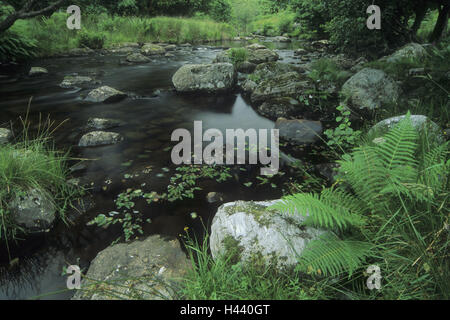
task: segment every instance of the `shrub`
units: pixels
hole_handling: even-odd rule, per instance
[[[239,67],[243,62],[247,60],[248,56],[248,53],[246,49],[244,48],[232,48],[228,53],[228,54],[231,59],[233,64],[237,67]]]
[[[102,49],[104,45],[105,41],[105,35],[87,31],[80,31],[78,35],[78,46],[81,47],[86,47],[92,49]]]

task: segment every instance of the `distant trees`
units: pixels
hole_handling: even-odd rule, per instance
[[[315,30],[320,35],[329,37],[334,44],[345,51],[353,51],[365,48],[365,49],[382,51],[408,41],[414,40],[423,20],[429,10],[438,10],[439,16],[429,40],[434,43],[440,40],[448,24],[450,5],[450,0],[378,0],[374,2],[382,9],[382,30],[368,30],[365,23],[368,16],[366,10],[368,6],[375,3],[371,0],[290,0],[293,9],[298,13],[298,18],[304,26],[311,30]],[[412,18],[413,24],[409,23]]]

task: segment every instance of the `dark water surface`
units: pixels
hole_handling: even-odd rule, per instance
[[[95,55],[87,57],[46,59],[33,62],[33,66],[47,67],[50,75],[35,78],[25,77],[27,67],[13,77],[0,77],[0,125],[4,126],[12,120],[17,127],[19,116],[25,116],[28,100],[32,97],[30,117],[36,125],[39,114],[48,115],[57,123],[68,119],[54,134],[58,148],[70,148],[72,157],[87,159],[87,168],[73,175],[92,185],[92,206],[85,214],[70,213],[74,224],[67,226],[60,222],[51,232],[22,241],[11,249],[13,259],[18,257],[18,263],[13,267],[9,267],[9,259],[4,248],[0,248],[0,299],[23,299],[39,297],[43,299],[69,299],[74,293],[65,289],[66,277],[61,275],[64,265],[77,264],[86,268],[99,251],[104,249],[121,234],[121,229],[114,226],[106,230],[85,224],[99,213],[105,214],[114,209],[113,201],[118,194],[131,187],[164,192],[175,169],[170,159],[171,133],[176,128],[192,129],[194,120],[203,120],[203,129],[216,128],[221,130],[239,128],[272,129],[275,123],[258,115],[240,94],[207,97],[178,95],[172,89],[171,77],[181,65],[188,63],[209,63],[221,49],[196,47],[192,50],[176,51],[174,58],[156,58],[150,64],[127,66],[118,64],[124,55]],[[236,174],[232,181],[221,184],[211,181],[202,182],[203,190],[196,193],[195,200],[181,201],[148,207],[138,204],[141,211],[153,221],[144,228],[146,234],[155,233],[177,237],[187,225],[198,232],[202,229],[201,222],[190,217],[190,212],[197,212],[206,223],[211,220],[218,205],[209,205],[204,196],[211,191],[224,192],[226,201],[243,200],[260,200],[280,197],[282,191],[268,186],[249,188],[242,185],[243,176]],[[93,75],[107,85],[128,93],[130,97],[113,104],[96,104],[84,102],[81,97],[90,90],[63,89],[58,86],[64,77],[73,73],[84,75]],[[121,133],[126,140],[116,145],[87,148],[76,147],[87,122],[90,117],[119,119],[124,122],[122,126],[107,130]],[[292,50],[278,50],[285,63],[292,61]],[[133,179],[124,179],[124,174],[133,174]],[[161,91],[156,98],[152,93],[156,90]]]

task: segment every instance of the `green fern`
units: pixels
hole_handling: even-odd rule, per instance
[[[438,193],[444,191],[448,184],[448,175],[450,161],[446,160],[448,153],[448,144],[435,148],[421,158],[417,156],[418,146],[418,134],[411,124],[409,113],[406,118],[384,136],[381,143],[365,145],[354,149],[352,153],[343,156],[343,160],[339,161],[340,166],[339,183],[337,187],[325,189],[319,194],[296,194],[285,197],[272,207],[284,212],[306,216],[305,225],[329,229],[340,232],[341,239],[335,234],[329,234],[309,243],[299,258],[299,267],[304,271],[318,270],[325,275],[336,276],[343,273],[348,273],[350,277],[362,264],[369,255],[379,258],[381,254],[371,254],[371,248],[381,248],[379,241],[384,241],[376,234],[381,228],[387,232],[386,239],[392,239],[396,228],[405,228],[411,226],[412,218],[405,206],[405,201],[412,203],[411,208],[422,201],[429,201]],[[347,240],[351,228],[352,240],[356,237],[364,241]],[[398,246],[392,251],[397,255]],[[413,222],[412,228],[417,233]]]
[[[305,272],[314,272],[328,276],[336,276],[347,272],[349,277],[358,269],[362,266],[366,259],[370,254],[373,245],[367,242],[348,240],[341,240],[334,234],[329,233],[322,236],[318,239],[310,242],[299,258],[299,262],[298,269]]]

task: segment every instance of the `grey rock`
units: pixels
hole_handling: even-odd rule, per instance
[[[288,97],[295,98],[304,91],[312,88],[312,85],[309,80],[301,77],[299,73],[295,72],[290,72],[262,81],[258,85],[251,95],[251,100],[256,106],[266,101],[276,98],[281,98]]]
[[[408,75],[411,77],[418,76],[422,76],[426,74],[426,72],[425,68],[413,68],[408,70]]]
[[[282,98],[278,98],[269,100],[265,102],[257,108],[257,112],[262,115],[272,120],[276,120],[279,118],[286,118],[291,116],[295,114],[296,108],[300,104],[297,100],[287,97]]]
[[[287,38],[289,37],[283,36],[276,36],[274,39],[274,41],[279,42],[285,42],[283,43],[291,42],[291,39]]]
[[[254,79],[258,79],[258,83],[264,80],[273,79],[274,77],[281,76],[284,74],[291,72],[295,72],[300,73],[300,68],[297,67],[290,64],[283,63],[277,62],[270,62],[266,63],[258,64],[254,72]]]
[[[296,49],[294,52],[294,56],[302,56],[308,53],[308,51],[302,48],[298,48],[300,49]]]
[[[65,88],[72,88],[83,87],[81,88],[92,86],[101,82],[99,81],[87,76],[81,76],[75,75],[77,76],[68,75],[70,76],[65,76],[63,81],[60,83],[60,87]]]
[[[147,63],[151,61],[152,60],[145,56],[140,53],[132,53],[126,57],[126,61],[128,62],[135,63]]]
[[[17,196],[10,202],[9,207],[13,215],[15,223],[24,228],[26,232],[33,233],[39,233],[48,231],[52,226],[56,217],[56,208],[49,195],[42,191],[37,189],[28,190],[24,195]]]
[[[141,53],[145,55],[161,55],[165,54],[166,50],[162,47],[158,45],[153,44],[149,43],[151,44],[145,44],[141,49]]]
[[[256,50],[267,49],[267,47],[263,45],[256,43],[249,45],[245,47],[248,50]]]
[[[4,128],[0,128],[0,145],[2,144],[6,144],[10,142],[13,137],[12,131],[8,129]]]
[[[259,257],[261,265],[270,265],[282,269],[292,269],[297,263],[297,255],[300,255],[310,241],[317,238],[325,232],[318,229],[302,226],[305,219],[301,214],[283,213],[267,208],[280,200],[273,201],[249,202],[241,201],[226,203],[219,208],[213,220],[211,228],[210,247],[213,258],[217,259],[220,255],[224,254],[244,263],[255,263],[254,258]]]
[[[386,105],[397,103],[400,97],[400,88],[395,81],[384,72],[376,69],[364,68],[348,80],[342,87],[342,93],[348,100],[351,106],[362,109],[373,110]]]
[[[230,91],[235,86],[237,79],[237,73],[233,65],[228,63],[217,63],[213,64],[190,64],[182,66],[173,76],[172,81],[177,91],[186,93],[191,92],[198,92],[213,93]]]
[[[244,94],[250,95],[256,88],[257,87],[257,83],[249,79],[247,79],[242,83],[241,88],[243,90]]]
[[[279,55],[275,52],[271,50],[267,49],[258,49],[256,50],[249,50],[248,52],[248,56],[247,60],[252,63],[257,64],[259,64],[267,62],[273,62],[279,60]]]
[[[232,60],[229,55],[229,50],[219,52],[213,61],[213,63],[232,63]]]
[[[257,66],[257,65],[248,61],[243,61],[245,62],[240,63],[237,67],[238,72],[245,73],[245,74],[249,74],[253,73]]]
[[[128,96],[124,93],[108,86],[102,86],[102,87],[95,89],[90,92],[86,98],[87,101],[94,102],[98,102],[109,103],[118,101]]]
[[[81,147],[97,146],[102,145],[106,145],[115,144],[119,142],[123,141],[123,137],[118,133],[111,132],[97,131],[93,131],[82,136],[80,140],[78,145]]]
[[[191,264],[182,250],[178,240],[166,240],[157,234],[140,241],[135,241],[131,243],[123,243],[113,245],[100,252],[92,262],[86,275],[81,284],[83,290],[77,291],[72,300],[130,300],[134,299],[151,300],[172,300],[180,298],[179,292],[180,282],[191,268]],[[98,281],[102,282],[102,289],[98,291]]]
[[[428,54],[426,50],[422,45],[415,43],[411,43],[406,45],[389,56],[382,59],[390,63],[394,63],[400,61],[404,59],[412,59],[418,61],[423,61],[426,57]]]
[[[314,121],[299,119],[292,120],[288,120],[283,118],[279,118],[276,122],[275,129],[279,129],[280,138],[297,145],[301,145],[314,143],[318,141],[323,131],[323,127],[320,121]]]
[[[441,129],[439,125],[432,121],[426,116],[422,115],[411,115],[410,118],[412,125],[419,133],[423,133],[426,128],[428,135],[429,142],[430,141],[434,140],[438,143],[443,143],[445,140]],[[389,118],[381,121],[376,124],[369,130],[368,135],[380,136],[383,135],[398,124],[401,120],[405,119],[406,115],[401,115],[403,116],[398,116]]]
[[[214,192],[209,192],[206,197],[207,202],[210,203],[214,203],[223,201],[223,195],[222,193]]]
[[[39,76],[48,74],[48,70],[46,68],[40,67],[32,67],[29,72],[29,76]]]
[[[119,126],[123,123],[119,120],[102,118],[89,118],[87,122],[87,127],[91,129],[103,130],[108,129]]]

